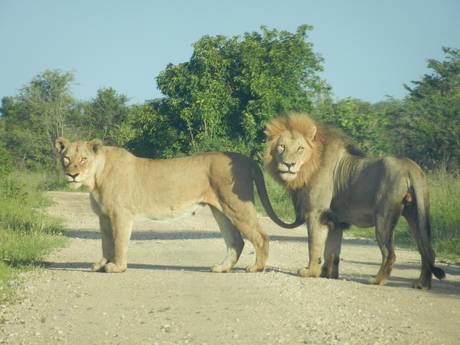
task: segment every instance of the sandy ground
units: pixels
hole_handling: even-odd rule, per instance
[[[217,274],[209,272],[210,266],[221,262],[225,254],[225,244],[208,209],[195,217],[172,224],[161,224],[148,221],[136,223],[130,247],[128,272],[120,274],[92,273],[90,266],[101,257],[101,246],[97,218],[90,210],[88,194],[53,192],[52,196],[57,203],[48,212],[66,219],[64,235],[70,237],[69,246],[50,255],[46,260],[44,270],[25,274],[19,290],[19,299],[16,303],[0,306],[0,343],[13,344],[367,344],[460,344],[460,266],[439,264],[448,273],[445,281],[434,280],[431,291],[413,290],[410,284],[420,273],[420,261],[418,252],[398,249],[396,265],[387,286],[369,286],[364,283],[377,272],[380,262],[380,252],[375,242],[345,237],[343,245],[340,279],[300,278],[294,274],[307,260],[306,228],[287,230],[278,227],[268,219],[261,218],[261,224],[271,238],[268,266],[264,273],[248,274],[243,269],[254,260],[253,246],[248,242],[233,273]]]

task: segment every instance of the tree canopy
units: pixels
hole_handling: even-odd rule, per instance
[[[194,44],[190,60],[176,65],[169,64],[156,78],[157,85],[164,97],[141,104],[129,105],[129,99],[112,88],[100,88],[93,99],[80,101],[74,99],[72,92],[75,76],[73,71],[47,70],[36,76],[14,96],[3,98],[0,110],[0,175],[16,169],[54,170],[57,158],[53,143],[58,136],[65,136],[72,140],[100,138],[107,145],[125,147],[138,156],[156,158],[169,158],[212,150],[240,152],[257,159],[263,153],[265,137],[263,132],[267,121],[281,112],[292,111],[308,112],[318,119],[342,129],[357,142],[358,146],[370,155],[395,154],[410,157],[425,168],[434,169],[441,166],[448,170],[459,170],[460,164],[460,50],[443,47],[446,58],[442,61],[427,59],[427,65],[431,72],[403,87],[409,92],[403,100],[388,99],[376,104],[353,98],[335,100],[328,84],[318,76],[322,69],[323,58],[314,52],[307,35],[311,27],[303,24],[293,33],[262,28],[260,32],[245,33],[240,36],[204,36]]]
[[[460,50],[444,47],[443,50],[446,55],[445,61],[428,60],[427,65],[433,72],[425,75],[418,81],[412,81],[413,87],[404,85],[410,94],[396,107],[387,113],[394,124],[391,129],[396,132],[395,136],[399,138],[397,146],[393,150],[417,161],[421,164],[429,168],[441,165],[448,169],[455,169],[460,168]]]
[[[295,33],[273,30],[262,27],[260,32],[254,32],[232,37],[221,36],[211,37],[206,35],[193,45],[194,51],[189,61],[176,65],[169,64],[157,78],[158,89],[166,96],[162,101],[150,104],[150,117],[140,119],[140,127],[145,129],[141,134],[146,144],[154,140],[154,152],[163,156],[192,153],[210,150],[236,150],[252,156],[260,152],[264,140],[263,131],[266,122],[280,112],[289,110],[312,111],[316,96],[329,91],[329,86],[316,74],[322,70],[322,58],[313,52],[312,44],[307,41],[307,32],[313,28],[305,25],[299,27]],[[160,128],[168,137],[163,141],[157,136],[152,137],[152,132],[160,134]],[[171,153],[171,134],[179,142]],[[160,121],[151,122],[153,116]],[[162,142],[167,144],[161,149]]]
[[[64,72],[60,70],[47,70],[33,78],[29,84],[22,87],[16,97],[3,97],[2,102],[0,124],[0,153],[4,151],[4,156],[0,162],[11,165],[18,169],[51,170],[56,167],[58,156],[54,148],[54,141],[61,136],[65,136],[71,139],[88,139],[97,137],[103,139],[106,144],[121,146],[131,139],[134,132],[131,128],[126,128],[130,120],[131,109],[127,104],[127,97],[119,94],[111,88],[98,90],[97,97],[91,101],[77,102],[73,97],[71,90],[75,77],[73,72]]]
[[[34,77],[29,84],[21,88],[18,96],[2,98],[2,119],[5,130],[3,141],[12,158],[19,167],[37,169],[42,166],[53,166],[52,161],[56,162],[57,157],[52,149],[56,138],[64,135],[65,127],[68,122],[75,104],[71,91],[71,86],[75,79],[73,72],[63,72],[59,70],[52,71],[48,70]]]

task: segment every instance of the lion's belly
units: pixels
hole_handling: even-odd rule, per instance
[[[375,226],[375,223],[373,217],[371,218],[367,216],[362,217],[361,215],[361,217],[357,217],[353,218],[353,220],[349,222],[346,222],[360,228],[369,228]]]
[[[331,208],[334,214],[340,222],[342,222],[350,224],[360,228],[366,228],[373,227],[375,224],[373,210],[366,206],[356,207],[351,207],[354,205],[349,205],[345,206]]]
[[[136,220],[143,220],[147,219],[152,220],[158,222],[171,222],[186,218],[193,216],[201,211],[206,205],[198,203],[196,204],[179,207],[171,207],[163,209],[153,210],[143,212],[136,215]]]

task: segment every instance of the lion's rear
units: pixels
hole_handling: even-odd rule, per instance
[[[441,279],[445,278],[445,272],[440,268],[434,266],[435,262],[435,254],[431,244],[431,231],[430,208],[430,202],[428,185],[424,174],[420,167],[413,162],[409,160],[411,166],[410,175],[411,186],[410,193],[412,200],[406,203],[403,215],[407,220],[414,236],[420,253],[422,258],[422,272],[419,280],[414,283],[414,287],[425,289],[431,287],[431,272],[436,278]]]

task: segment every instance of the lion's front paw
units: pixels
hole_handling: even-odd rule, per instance
[[[91,270],[94,272],[101,272],[105,271],[105,266],[108,260],[102,259],[99,261],[92,265]]]
[[[387,280],[386,279],[372,278],[368,280],[367,283],[371,285],[382,285],[382,286],[386,284]]]
[[[110,273],[121,273],[125,271],[126,271],[127,267],[117,265],[114,263],[110,262],[105,265],[105,272]]]
[[[257,265],[250,265],[246,267],[246,272],[253,273],[261,271],[263,271],[264,267],[261,267]]]
[[[300,268],[297,273],[299,277],[319,277],[319,273],[311,270],[307,268]]]
[[[222,265],[215,265],[210,268],[211,272],[216,273],[227,273],[231,271],[231,268],[225,267]]]

